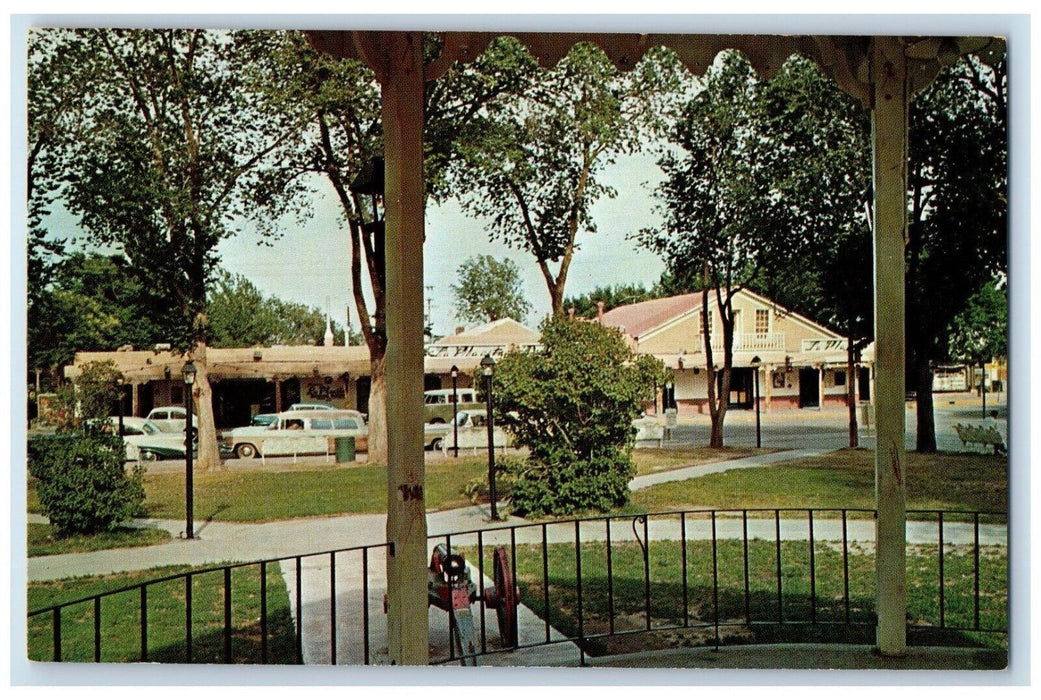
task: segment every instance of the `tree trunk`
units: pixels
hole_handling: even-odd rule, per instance
[[[387,397],[386,376],[386,364],[384,354],[377,358],[374,353],[370,363],[371,382],[368,409],[368,438],[367,459],[369,464],[387,464],[387,418],[386,401]]]
[[[205,341],[199,341],[191,357],[197,372],[192,391],[196,413],[198,417],[198,454],[194,464],[195,471],[207,471],[219,468],[221,464],[212,401],[212,388],[208,377],[207,348]]]
[[[916,450],[920,453],[935,453],[937,449],[934,418],[932,386],[933,382],[933,373],[928,358],[916,358],[914,366],[914,379],[916,387],[916,413],[917,421]]]
[[[853,338],[847,338],[847,398],[849,421],[849,448],[857,448],[859,444],[858,425],[856,411],[857,411],[856,392],[856,378],[855,374],[856,370],[854,342]]]

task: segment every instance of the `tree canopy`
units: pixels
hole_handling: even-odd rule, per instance
[[[508,318],[524,322],[532,306],[524,297],[520,272],[517,264],[507,258],[497,260],[489,255],[481,255],[468,258],[457,269],[458,284],[450,285],[456,302],[456,315],[463,320],[478,323]]]
[[[578,43],[555,67],[529,74],[520,89],[488,102],[485,117],[457,141],[461,157],[452,175],[465,212],[491,220],[487,228],[492,238],[533,255],[546,284],[554,314],[562,314],[565,285],[580,232],[596,232],[590,206],[602,197],[613,197],[616,193],[601,181],[600,174],[618,155],[635,152],[666,116],[670,99],[679,85],[679,65],[673,53],[663,50],[650,51],[631,72],[619,72],[598,47]]]
[[[211,341],[212,347],[243,347],[281,345],[319,345],[323,343],[327,324],[326,315],[316,308],[265,295],[245,276],[221,271],[209,294],[208,301]],[[344,345],[344,330],[337,322],[331,321],[335,345]]]

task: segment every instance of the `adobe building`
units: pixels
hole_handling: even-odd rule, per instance
[[[356,408],[363,411],[367,405],[369,385],[369,355],[367,346],[275,346],[251,348],[207,348],[209,376],[212,385],[215,422],[218,429],[247,425],[253,415],[281,411],[298,402],[322,402],[341,408]],[[65,368],[66,379],[75,379],[84,363],[112,360],[125,379],[123,409],[125,416],[145,416],[155,406],[184,405],[182,368],[186,358],[160,345],[157,350],[124,350],[104,352],[77,352],[73,364]]]
[[[218,429],[247,425],[255,414],[280,412],[298,401],[326,403],[338,408],[352,408],[367,413],[371,382],[368,346],[329,346],[283,346],[244,348],[207,348],[207,357],[213,392],[215,424]],[[92,362],[112,360],[125,378],[123,411],[126,416],[146,416],[153,407],[184,404],[183,366],[186,358],[163,345],[154,350],[129,350],[76,353],[73,365],[65,367],[65,377],[71,380],[78,376],[83,365]],[[512,348],[539,348],[539,333],[512,319],[502,319],[467,330],[463,329],[430,345],[425,360],[425,389],[452,388],[451,368],[458,368],[457,387],[470,387],[485,353],[498,360]]]
[[[872,395],[874,348],[871,344],[863,352],[853,378],[847,376],[847,341],[839,334],[748,290],[739,290],[732,299],[735,315],[732,371],[729,404],[736,408],[752,408],[754,404],[754,372],[759,371],[759,389],[762,408],[818,408],[830,405],[846,405],[849,380],[855,382],[857,401],[870,401]],[[707,413],[706,359],[703,334],[701,292],[641,302],[615,308],[599,316],[601,323],[618,329],[629,338],[635,351],[659,358],[672,372],[674,385],[663,392],[665,404],[675,406],[680,414]],[[715,294],[710,291],[708,317],[714,366],[721,370],[723,365],[722,326],[715,303]],[[722,386],[722,371],[717,376],[717,388]]]

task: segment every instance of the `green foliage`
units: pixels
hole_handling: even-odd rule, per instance
[[[121,437],[112,433],[108,420],[111,407],[120,396],[122,378],[112,361],[87,363],[74,386],[65,386],[59,394],[58,435],[34,438],[28,442],[28,466],[30,475],[36,480],[36,493],[43,511],[59,535],[88,534],[111,530],[140,512],[144,500],[143,467],[138,466],[128,474],[124,468],[125,447]]]
[[[209,294],[207,303],[210,326],[210,344],[214,347],[239,347],[268,346],[276,344],[295,345],[319,345],[323,343],[327,319],[320,309],[263,295],[255,285],[244,276],[222,270]],[[344,345],[344,332],[342,326],[333,321],[334,344]]]
[[[949,346],[951,357],[976,365],[991,361],[993,358],[1006,356],[1008,347],[1008,302],[1005,289],[993,281],[983,285],[967,302],[966,308],[951,321]]]
[[[70,137],[53,142],[54,173],[42,185],[50,185],[43,196],[60,197],[94,244],[119,249],[156,294],[169,300],[174,313],[164,318],[167,340],[182,348],[205,336],[205,326],[196,322],[205,309],[205,288],[217,264],[216,246],[252,219],[263,232],[285,212],[279,192],[270,187],[269,174],[285,164],[281,151],[290,136],[301,127],[295,116],[264,109],[254,78],[278,32],[262,34],[194,29],[40,29],[29,40],[47,48],[43,56],[65,53],[78,57],[76,88],[89,95],[89,100],[67,101],[68,115],[55,128],[76,129]],[[68,76],[35,71],[30,111],[42,114],[51,88],[63,86]]]
[[[28,347],[31,366],[49,368],[71,364],[76,351],[113,350],[126,344],[142,349],[168,340],[164,329],[177,313],[169,298],[156,293],[141,276],[138,269],[123,256],[76,252],[53,264],[45,287],[36,293],[36,303],[30,305],[28,317]]]
[[[590,44],[577,44],[555,67],[532,73],[521,89],[489,102],[486,119],[458,140],[461,158],[451,177],[466,212],[489,219],[490,236],[531,254],[539,265],[550,294],[553,313],[563,313],[563,291],[579,231],[596,231],[590,208],[601,196],[614,197],[614,191],[598,179],[602,170],[620,154],[633,153],[642,146],[644,138],[661,126],[673,91],[679,83],[679,69],[673,53],[653,50],[630,72],[618,71],[600,49]],[[550,267],[550,262],[559,264],[555,273]]]
[[[642,283],[625,283],[613,285],[598,286],[589,292],[573,297],[566,297],[563,304],[566,309],[575,309],[575,315],[580,318],[595,318],[598,312],[598,302],[603,302],[605,312],[617,307],[672,295],[672,293],[659,284],[647,290]]]
[[[29,443],[28,461],[30,474],[36,481],[36,491],[44,513],[60,536],[110,531],[140,512],[144,500],[143,467],[137,465],[128,474],[124,468],[124,441],[118,436],[87,430],[81,434],[64,434],[33,439]]]
[[[512,502],[516,512],[533,515],[571,513],[587,509],[603,509],[624,504],[629,499],[628,482],[636,472],[631,456],[635,432],[632,423],[641,413],[641,403],[651,398],[654,385],[664,371],[659,361],[646,356],[636,357],[616,330],[595,324],[554,317],[542,325],[542,352],[511,351],[499,362],[494,376],[493,397],[498,415],[508,416],[503,425],[514,434],[518,446],[529,448],[528,465],[510,469],[513,477]]]
[[[523,322],[532,305],[523,297],[522,282],[519,268],[512,260],[505,258],[500,261],[489,255],[480,255],[469,258],[460,265],[457,271],[459,283],[451,285],[457,306],[456,314],[461,319],[477,323],[509,318]]]

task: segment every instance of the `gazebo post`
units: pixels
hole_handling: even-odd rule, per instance
[[[421,32],[383,32],[369,47],[382,54],[384,70],[376,69],[381,84],[385,158],[387,356],[388,506],[386,533],[392,548],[387,557],[388,595],[388,651],[391,664],[420,665],[428,664],[427,533],[424,490],[423,414],[424,330],[423,296],[424,191],[423,168],[424,78]]]
[[[876,526],[877,650],[885,656],[903,656],[906,652],[906,535],[905,374],[905,300],[904,261],[905,257],[908,138],[908,94],[907,63],[902,42],[894,37],[874,37],[871,51],[874,218],[875,325],[875,391],[877,439],[875,461],[877,517]]]

